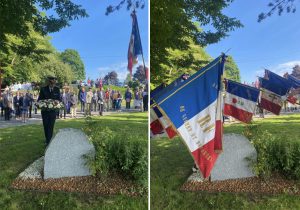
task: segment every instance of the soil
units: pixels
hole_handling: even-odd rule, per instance
[[[193,182],[189,181],[185,183],[181,188],[182,191],[197,191],[216,192],[220,192],[243,193],[266,194],[281,194],[283,193],[293,195],[300,195],[300,182],[293,180],[289,180],[279,175],[275,174],[268,179],[264,179],[257,177],[246,178],[236,179],[217,181],[210,182],[208,179],[202,182]]]
[[[125,194],[131,196],[136,196],[140,195],[138,191],[139,187],[131,181],[130,181],[118,176],[110,176],[106,178],[101,178],[90,176],[86,176],[82,177],[68,177],[56,179],[49,179],[45,180],[41,179],[23,179],[17,178],[12,184],[12,189],[25,190],[33,190],[45,192],[54,191],[74,192],[87,193],[106,195]]]

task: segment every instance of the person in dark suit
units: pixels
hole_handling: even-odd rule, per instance
[[[54,85],[56,84],[56,78],[52,76],[49,76],[47,77],[48,81],[48,85],[40,89],[40,95],[39,93],[38,101],[40,100],[44,100],[51,99],[61,101],[60,91],[58,87]],[[43,123],[44,130],[46,141],[46,146],[49,144],[53,134],[53,130],[56,118],[57,111],[53,110],[42,110],[41,112]]]

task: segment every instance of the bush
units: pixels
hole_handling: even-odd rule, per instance
[[[94,175],[99,176],[106,176],[110,174],[115,172],[144,186],[142,187],[147,187],[148,170],[147,157],[147,139],[141,139],[137,134],[133,133],[129,127],[118,128],[118,132],[114,132],[107,127],[100,126],[100,125],[93,122],[91,118],[87,118],[86,123],[84,130],[93,144],[95,148],[96,153],[94,158],[87,157],[88,159],[88,165]]]
[[[257,163],[254,164],[254,169],[257,175],[264,177],[269,177],[272,172],[278,172],[285,176],[289,178],[300,179],[300,142],[293,139],[288,139],[284,136],[276,136],[267,130],[263,130],[257,125],[250,124],[245,127],[243,134],[250,139],[257,151]]]

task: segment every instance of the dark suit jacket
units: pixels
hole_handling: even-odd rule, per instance
[[[49,85],[48,85],[44,87],[43,86],[40,90],[40,93],[38,98],[38,102],[39,100],[43,100],[50,99],[57,100],[61,101],[61,97],[59,88],[56,86],[53,87],[53,91],[50,93]]]

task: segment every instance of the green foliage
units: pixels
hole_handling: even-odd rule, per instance
[[[105,75],[103,83],[106,85],[118,85],[119,81],[117,72],[115,71],[110,71],[112,72],[108,72],[107,75]]]
[[[116,5],[114,7],[113,5],[109,5],[106,10],[106,13],[104,14],[108,15],[113,12],[121,9],[124,5],[125,3],[128,11],[129,10],[133,8],[136,9],[140,8],[142,9],[144,8],[146,3],[145,2],[144,0],[126,0],[126,3],[125,0],[123,0],[121,1]]]
[[[168,49],[183,51],[190,49],[189,42],[193,41],[197,45],[205,46],[219,41],[229,34],[227,33],[243,26],[236,18],[231,18],[223,14],[222,10],[230,5],[231,1],[224,0],[206,1],[176,0],[167,0],[163,1],[157,0],[152,0],[150,3],[150,40],[151,46],[150,50],[151,58],[151,80],[156,84],[162,83],[161,74],[165,75],[162,65],[170,66]],[[199,30],[199,27],[203,27],[207,25],[212,26],[213,30]],[[200,58],[196,58],[195,61],[204,61]],[[197,20],[197,26],[193,21]],[[200,66],[196,65],[196,71]]]
[[[78,80],[84,80],[86,77],[84,64],[79,54],[76,50],[71,49],[67,49],[61,53],[60,56],[61,59],[64,63],[69,64],[72,70],[74,77],[73,79]]]
[[[270,131],[261,129],[261,126],[255,125],[246,125],[243,134],[250,139],[256,149],[257,153],[257,162],[254,166],[254,169],[257,175],[268,178],[272,172],[278,172],[284,175],[289,178],[300,179],[300,142],[298,142],[293,139],[288,139],[282,135],[273,135]]]
[[[295,4],[294,4],[296,0],[272,0],[272,1],[268,3],[268,7],[270,8],[268,12],[264,13],[260,13],[258,17],[258,22],[260,22],[267,18],[268,17],[272,16],[276,11],[279,16],[281,16],[283,12],[290,13],[294,13],[296,12],[296,8]]]
[[[141,83],[145,84],[147,82],[146,80],[146,76],[145,72],[144,67],[143,65],[139,65],[136,70],[136,71],[133,76],[133,80],[134,79],[140,82]]]
[[[68,64],[63,63],[56,54],[53,54],[48,56],[48,61],[46,61],[37,66],[38,75],[40,76],[40,81],[43,81],[50,73],[50,75],[54,74],[57,78],[57,82],[61,84],[70,83],[74,79],[73,75],[74,75],[71,68]]]
[[[90,168],[94,175],[102,176],[106,176],[112,173],[116,172],[121,175],[127,178],[135,181],[140,184],[145,188],[147,187],[147,176],[148,172],[147,159],[147,140],[140,139],[137,135],[133,133],[125,135],[126,131],[130,129],[129,127],[125,127],[119,128],[118,132],[112,132],[112,130],[107,127],[100,126],[94,121],[90,118],[86,118],[86,125],[84,130],[95,147],[96,153],[94,158],[88,158],[88,164]]]
[[[240,71],[238,67],[232,57],[233,56],[228,56],[226,59],[225,68],[224,77],[231,80],[238,82],[240,82]]]
[[[58,209],[62,210],[79,209],[147,209],[148,205],[148,199],[147,194],[142,196],[134,197],[129,197],[125,195],[101,196],[92,194],[82,193],[50,192],[29,191],[15,190],[11,189],[11,184],[18,174],[34,161],[45,153],[44,138],[43,128],[41,124],[27,125],[7,128],[0,128],[0,209]],[[118,114],[92,118],[101,126],[108,126],[116,133],[119,128],[127,125],[131,127],[133,132],[137,131],[141,132],[140,139],[147,139],[147,117],[146,113],[133,113],[129,114]],[[62,128],[74,128],[81,129],[84,123],[84,119],[71,119],[73,120],[56,121],[54,132],[55,133]]]
[[[0,45],[1,49],[6,48],[5,41],[5,34],[9,34],[16,35],[20,37],[25,37],[29,35],[30,30],[27,23],[31,23],[35,30],[45,35],[49,32],[56,32],[65,27],[68,26],[70,21],[77,19],[81,17],[86,17],[88,16],[85,10],[81,8],[81,6],[73,3],[71,0],[58,0],[54,1],[50,0],[1,0],[0,7]],[[51,10],[51,14],[47,15],[44,11],[48,11],[46,10]],[[42,10],[40,12],[38,8]]]

